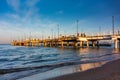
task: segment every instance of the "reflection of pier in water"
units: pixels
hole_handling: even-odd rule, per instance
[[[99,67],[105,63],[103,62],[99,62],[95,63],[92,63],[82,64],[78,67],[78,71],[83,71],[94,68]]]
[[[71,46],[76,48],[83,47],[90,47],[88,46],[97,47],[101,46],[103,45],[99,43],[100,41],[107,40],[113,40],[114,42],[114,47],[117,48],[118,48],[118,43],[120,46],[119,42],[120,44],[120,35],[118,34],[116,35],[101,35],[93,36],[89,36],[83,35],[85,36],[81,35],[83,36],[64,36],[56,38],[50,39],[51,38],[45,39],[40,40],[42,39],[34,39],[20,40],[16,41],[18,40],[13,40],[12,43],[12,45],[17,46],[37,46],[52,47],[63,47],[61,48],[67,47],[67,48],[71,47]],[[104,44],[104,46],[111,46],[108,44]]]
[[[70,73],[79,72],[85,71],[90,69],[102,66],[102,65],[106,63],[104,62],[98,62],[94,63],[89,63],[76,65],[67,67],[63,67],[59,70],[60,71],[56,73],[60,74],[66,74]]]

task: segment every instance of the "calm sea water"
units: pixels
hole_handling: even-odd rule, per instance
[[[39,47],[20,47],[8,45],[0,45],[0,74],[1,74],[0,78],[2,78],[2,75],[5,74],[10,74],[15,72],[28,71],[33,71],[33,72],[37,71],[41,72],[48,71],[52,69],[54,69],[60,67],[72,65],[81,64],[97,62],[108,61],[114,60],[120,58],[120,53],[119,49],[107,48],[85,48],[75,49],[71,48],[69,49],[65,48],[61,48]]]

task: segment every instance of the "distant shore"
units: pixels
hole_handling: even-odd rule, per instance
[[[82,72],[78,72],[70,74],[57,77],[49,79],[47,80],[120,80],[120,59],[118,60],[112,61],[107,63],[100,67],[95,68]]]

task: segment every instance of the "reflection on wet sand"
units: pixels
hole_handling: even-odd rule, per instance
[[[92,63],[82,64],[70,66],[66,66],[59,68],[58,68],[45,72],[30,76],[19,79],[17,80],[44,80],[59,76],[73,73],[78,72],[84,71],[92,68],[98,67],[104,64],[104,62],[99,62],[95,63]]]
[[[89,69],[98,67],[104,64],[106,62],[98,62],[96,63],[92,63],[82,64],[81,63],[77,69],[77,71],[84,71]]]
[[[113,49],[112,53],[117,53],[115,54],[120,53],[120,49]]]

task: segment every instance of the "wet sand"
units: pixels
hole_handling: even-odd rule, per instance
[[[81,72],[78,72],[66,75],[60,76],[55,78],[47,79],[50,80],[120,80],[120,59],[118,60],[112,61],[107,63],[100,67],[95,68]]]
[[[91,63],[81,64],[69,66],[59,67],[61,68],[55,68],[55,69],[40,73],[29,76],[23,78],[17,79],[20,80],[44,80],[59,76],[69,74],[83,71],[93,68],[98,67],[104,64],[104,62],[97,62],[95,63]]]

